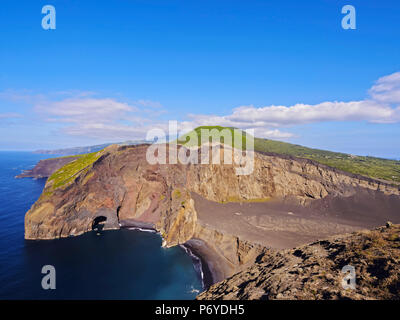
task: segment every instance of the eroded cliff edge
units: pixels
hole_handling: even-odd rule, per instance
[[[371,179],[342,172],[309,160],[271,154],[255,154],[253,174],[236,176],[234,164],[210,165],[180,164],[150,165],[146,159],[147,145],[134,146],[111,146],[91,156],[91,161],[85,162],[70,176],[59,175],[60,179],[49,179],[41,196],[25,216],[25,239],[50,239],[78,235],[91,230],[98,219],[105,220],[105,229],[115,229],[123,225],[142,223],[152,226],[161,233],[166,247],[185,243],[210,258],[210,266],[214,271],[214,282],[222,280],[252,265],[268,247],[288,248],[330,235],[353,231],[365,227],[377,226],[388,220],[399,222],[398,210],[400,206],[399,188]],[[69,171],[63,166],[61,173]]]
[[[79,158],[75,156],[70,156],[68,157],[53,158],[41,160],[36,164],[34,168],[30,170],[26,170],[15,177],[17,178],[37,178],[35,179],[45,178],[49,177],[51,174],[65,165]]]

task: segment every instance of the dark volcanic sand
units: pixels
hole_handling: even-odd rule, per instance
[[[361,229],[380,226],[389,221],[400,224],[400,196],[387,196],[380,192],[361,189],[356,194],[350,197],[335,197],[329,196],[323,199],[312,201],[310,205],[303,207],[291,201],[273,200],[265,202],[259,202],[231,203],[223,204],[207,200],[196,194],[192,194],[200,223],[227,233],[237,236],[241,239],[261,244],[270,247],[279,249],[296,247],[328,236],[350,232]]]

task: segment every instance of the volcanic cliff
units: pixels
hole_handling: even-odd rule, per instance
[[[24,171],[20,174],[15,177],[17,178],[37,178],[37,179],[49,177],[51,174],[70,162],[75,160],[79,157],[73,156],[68,157],[64,157],[47,159],[41,160],[37,163],[33,169]]]

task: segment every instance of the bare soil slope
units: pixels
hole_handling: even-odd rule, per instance
[[[276,251],[268,250],[261,254],[254,265],[215,285],[199,295],[197,299],[308,299],[400,299],[400,225],[389,225],[370,231],[366,230],[346,235],[334,237],[289,250]],[[342,282],[345,275],[341,269],[348,264],[354,267],[356,280],[354,289],[342,287]]]

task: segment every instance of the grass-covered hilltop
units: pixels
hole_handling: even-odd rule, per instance
[[[304,158],[310,159],[318,162],[344,171],[390,182],[400,183],[400,161],[367,156],[357,156],[349,154],[310,148],[299,145],[273,140],[258,138],[254,137],[254,150],[261,152],[270,152]],[[178,139],[178,143],[185,145],[190,146],[190,142],[189,137],[195,133],[198,137],[199,145],[201,140],[201,129],[208,129],[211,133],[216,130],[221,131],[226,129],[231,131],[232,136],[240,134],[242,137],[242,147],[244,147],[247,139],[253,137],[240,130],[230,127],[212,126],[201,126],[182,136]],[[229,141],[228,145],[233,145]],[[184,143],[188,140],[188,144]]]
[[[348,172],[362,175],[377,179],[381,179],[392,182],[400,183],[400,161],[386,159],[368,156],[357,156],[350,154],[329,151],[317,149],[309,148],[303,146],[277,141],[266,139],[255,138],[255,145],[254,147],[256,151],[271,152],[290,155],[298,157],[310,159],[335,168]]]

